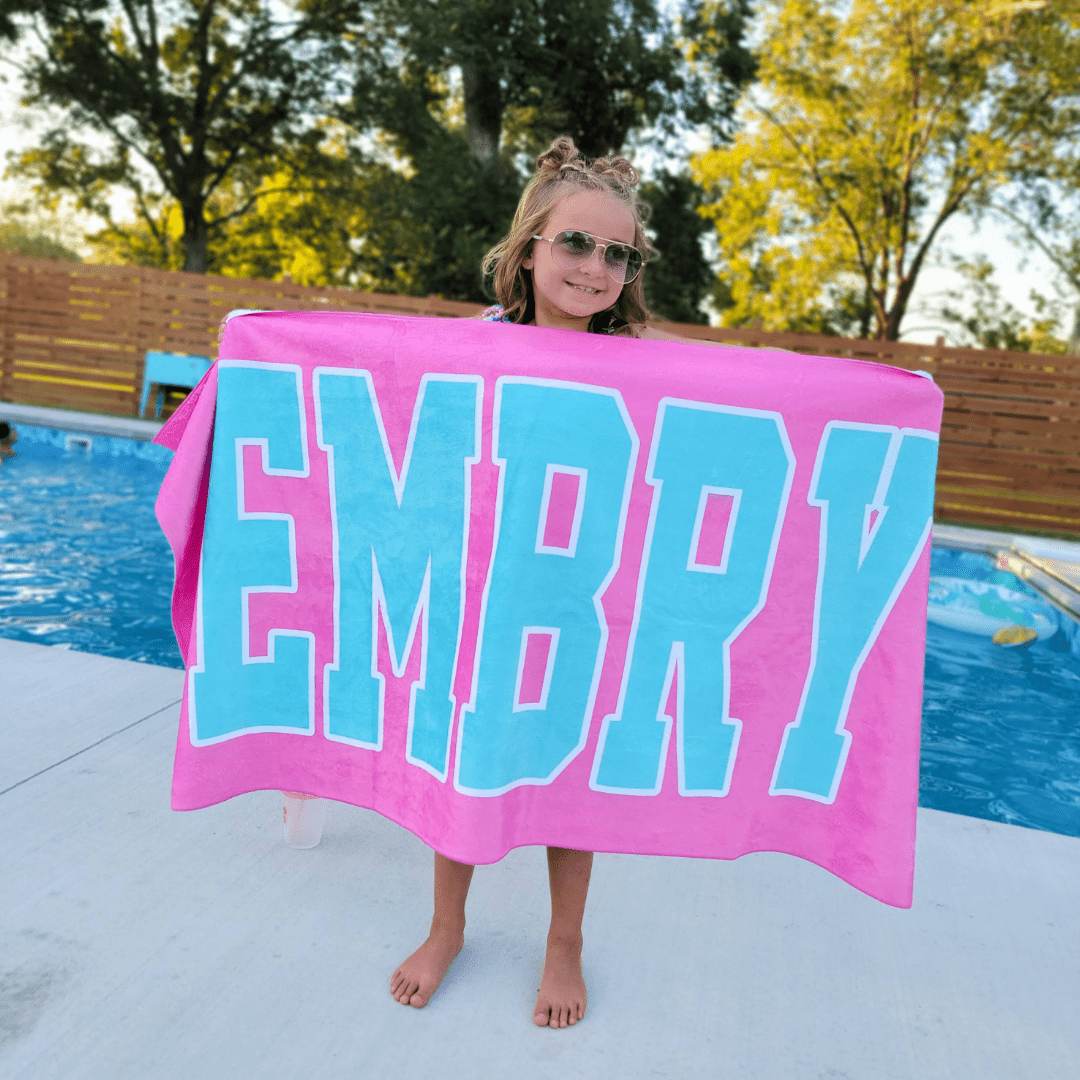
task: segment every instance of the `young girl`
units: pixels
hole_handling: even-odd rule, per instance
[[[628,161],[619,157],[586,162],[569,138],[562,137],[537,159],[535,174],[522,195],[510,232],[484,259],[484,272],[493,275],[498,304],[482,313],[479,318],[570,330],[678,340],[646,326],[647,316],[641,274],[651,249],[644,232],[634,191],[639,176]],[[536,1025],[563,1028],[584,1018],[587,992],[582,973],[582,922],[593,860],[592,852],[551,847],[547,849],[552,913],[543,972],[533,1019]],[[428,939],[391,975],[391,993],[399,1002],[418,1008],[425,1006],[463,946],[465,903],[474,868],[434,853],[434,914]]]

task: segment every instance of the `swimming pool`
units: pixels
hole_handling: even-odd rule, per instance
[[[72,433],[19,424],[18,456],[0,467],[0,636],[182,668],[169,619],[173,558],[153,514],[153,500],[173,454],[164,448],[130,439]],[[928,625],[920,778],[921,805],[1080,837],[1080,664],[1076,625],[1063,621],[1066,629],[1027,648],[1003,649],[984,637]],[[981,554],[934,548],[932,574],[992,582],[1037,597],[1028,585]]]

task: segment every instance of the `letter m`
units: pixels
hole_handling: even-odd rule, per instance
[[[425,375],[420,384],[401,470],[395,468],[370,372],[364,370],[322,367],[315,370],[313,383],[318,446],[327,452],[333,532],[335,646],[333,662],[325,666],[323,689],[324,732],[328,739],[381,750],[385,689],[377,661],[379,621],[381,617],[396,678],[403,674],[419,629],[421,638],[420,672],[411,689],[406,753],[409,761],[443,780],[447,774],[450,730],[455,705],[453,686],[463,609],[470,466],[479,459],[481,380],[473,376]]]

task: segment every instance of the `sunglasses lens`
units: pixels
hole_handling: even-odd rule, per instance
[[[552,245],[552,253],[555,260],[563,267],[567,268],[578,265],[588,259],[595,249],[595,242],[589,234],[578,231],[563,231],[556,236]]]
[[[625,283],[633,280],[641,269],[642,261],[641,255],[635,248],[625,245],[608,245],[605,255],[605,266],[609,273],[618,281]]]

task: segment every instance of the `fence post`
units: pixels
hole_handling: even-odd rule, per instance
[[[0,338],[0,401],[11,401],[14,394],[14,347],[15,343],[14,318],[10,309],[14,307],[14,297],[18,279],[17,269],[9,259],[4,259],[4,290],[3,303],[0,309],[0,318],[3,324],[3,332]]]
[[[143,268],[130,268],[135,276],[134,301],[134,317],[131,337],[133,353],[131,358],[133,369],[133,392],[130,407],[131,415],[138,417],[138,405],[140,398],[142,376],[145,358],[144,339],[145,334],[144,325],[144,277]]]
[[[944,359],[944,350],[946,346],[944,335],[938,335],[935,341],[933,353],[931,358],[932,362],[932,374],[937,375],[942,363]]]

